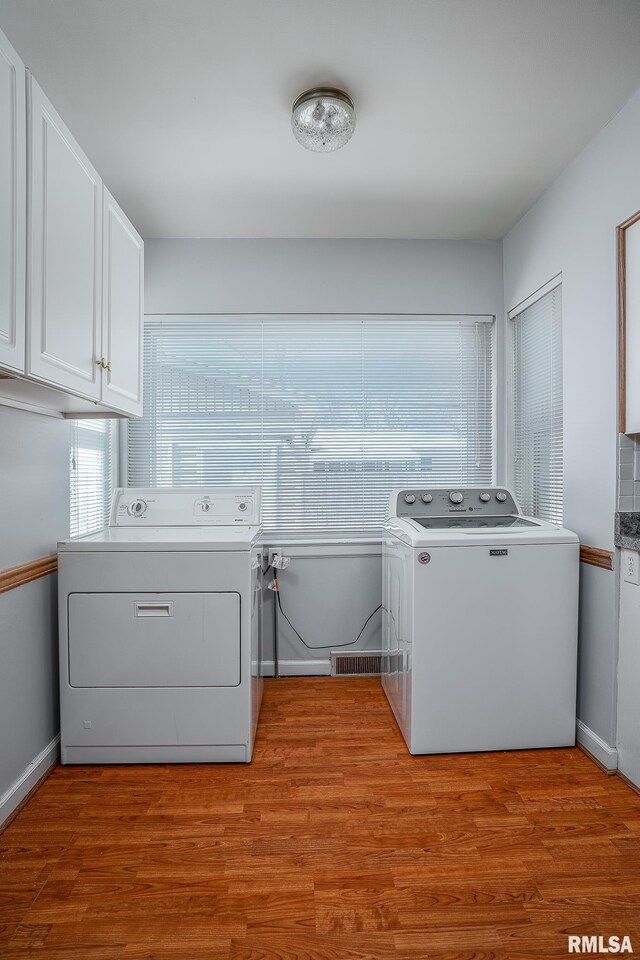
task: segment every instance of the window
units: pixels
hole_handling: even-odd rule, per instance
[[[129,484],[146,486],[261,483],[264,525],[270,531],[362,531],[379,529],[393,487],[447,483],[490,483],[493,471],[493,325],[491,317],[415,317],[373,318],[180,316],[147,319],[145,330],[145,417],[128,423]]]
[[[113,486],[113,471],[114,461],[113,452],[115,431],[113,421],[102,419],[72,421],[70,451],[70,536],[82,536],[99,530],[108,522]]]
[[[563,439],[561,289],[559,284],[513,316],[514,334],[513,372],[514,390],[514,486],[523,511],[527,514],[559,524],[563,521]]]

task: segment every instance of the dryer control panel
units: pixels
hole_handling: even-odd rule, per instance
[[[487,486],[479,487],[442,487],[441,486],[394,491],[391,495],[389,507],[389,516],[406,518],[447,517],[458,515],[475,516],[510,516],[517,515],[521,512],[515,497],[507,488]]]
[[[260,503],[260,487],[187,487],[165,488],[120,488],[115,491],[111,507],[110,526],[151,526],[155,527],[216,525],[220,526],[259,525],[261,520]]]

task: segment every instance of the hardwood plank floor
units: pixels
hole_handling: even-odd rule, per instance
[[[303,679],[267,681],[254,762],[250,765],[58,767],[0,837],[0,956],[44,960],[188,960],[430,960],[522,960],[567,957],[567,934],[629,935],[640,952],[640,798],[618,778],[606,776],[577,749],[412,758],[407,752],[377,679]]]

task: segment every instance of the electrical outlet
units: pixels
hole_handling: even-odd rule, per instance
[[[622,566],[623,580],[628,583],[640,585],[640,556],[637,552],[630,550],[623,550],[622,555]]]
[[[275,547],[270,547],[268,553],[268,561],[269,565],[273,565],[273,561],[275,556],[282,556],[282,549]]]

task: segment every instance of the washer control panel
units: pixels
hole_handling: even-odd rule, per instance
[[[486,516],[506,516],[517,515],[521,512],[513,494],[507,488],[486,486],[480,487],[439,487],[402,490],[391,495],[389,515],[400,517],[444,517],[458,514]]]
[[[116,490],[113,498],[110,521],[110,526],[139,526],[260,525],[260,487],[178,487],[173,488],[121,488]]]

